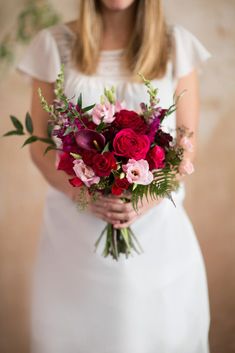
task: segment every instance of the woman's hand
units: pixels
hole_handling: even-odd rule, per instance
[[[146,198],[143,198],[143,203],[139,202],[138,209],[137,213],[133,208],[131,202],[124,202],[120,197],[109,195],[111,196],[101,196],[95,201],[90,201],[88,207],[91,212],[99,218],[109,223],[113,224],[115,228],[125,228],[129,226],[136,220],[139,218],[151,208],[155,206],[160,203],[163,199],[153,200],[149,200],[149,203]]]

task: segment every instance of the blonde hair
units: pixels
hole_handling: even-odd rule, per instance
[[[171,45],[170,38],[164,18],[161,0],[136,0],[136,18],[132,34],[128,46],[125,51],[125,62],[134,80],[138,80],[138,71],[149,79],[158,78],[162,77],[165,73]],[[79,7],[79,17],[77,23],[77,35],[73,51],[73,58],[79,70],[88,75],[93,74],[96,70],[99,59],[101,41],[103,28],[102,17],[98,0],[80,0]]]

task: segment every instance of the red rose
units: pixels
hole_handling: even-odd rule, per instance
[[[123,179],[117,178],[116,177],[115,182],[116,185],[124,190],[128,189],[128,188],[130,184],[127,179],[128,178],[121,178]]]
[[[133,130],[128,128],[129,129],[123,129],[119,132],[116,135],[113,142],[113,147],[116,155],[123,156],[123,157],[132,158],[136,160],[144,159],[150,147],[150,142],[147,136],[145,135],[140,135],[136,134]]]
[[[115,183],[112,185],[111,192],[112,194],[118,196],[122,194],[123,190],[124,189],[119,188]]]
[[[92,162],[92,167],[94,171],[97,176],[109,176],[111,172],[112,169],[116,169],[117,167],[116,160],[112,152],[105,152],[102,154],[98,154],[98,153],[93,157]]]
[[[164,163],[165,156],[165,152],[163,148],[157,145],[151,149],[148,153],[146,158],[149,164],[149,166],[150,170],[164,168],[165,164]]]
[[[97,153],[98,152],[87,150],[85,150],[81,153],[82,159],[87,166],[92,166],[93,164],[93,158]]]
[[[116,178],[111,190],[112,194],[117,195],[117,196],[122,194],[123,191],[128,189],[129,185],[130,185],[127,179],[126,178],[120,179],[121,178]]]
[[[77,177],[73,177],[75,178],[69,179],[70,184],[75,187],[79,187],[83,185],[84,185],[82,181]]]
[[[67,174],[71,175],[75,175],[75,173],[73,169],[74,166],[73,161],[74,160],[72,156],[68,153],[64,152],[59,155],[59,161],[57,167],[58,170],[62,170],[66,172]]]
[[[115,115],[115,119],[114,124],[118,129],[130,128],[136,132],[137,133],[141,134],[145,134],[147,130],[147,126],[145,122],[136,112],[127,110],[120,110],[122,111],[116,113]]]

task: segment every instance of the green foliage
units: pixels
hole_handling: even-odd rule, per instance
[[[86,107],[82,108],[82,113],[85,113],[89,111],[94,108],[96,104],[91,104],[93,105],[90,105]]]
[[[131,201],[134,209],[138,214],[138,209],[139,203],[143,202],[144,196],[148,200],[156,200],[163,197],[169,197],[172,191],[176,190],[178,186],[178,182],[175,179],[175,171],[171,171],[167,168],[154,172],[154,179],[152,183],[148,185],[136,185],[132,190],[131,197]]]
[[[23,126],[21,122],[14,116],[10,115],[10,118],[15,128],[19,131],[23,131]]]
[[[80,95],[79,95],[77,100],[77,104],[81,109],[82,107],[82,93],[80,93]]]
[[[5,68],[4,64],[8,65],[14,61],[14,53],[16,49],[16,44],[27,44],[36,33],[43,28],[48,27],[57,23],[60,19],[59,15],[56,12],[51,5],[48,0],[27,0],[24,9],[20,13],[16,22],[13,28],[5,35],[0,43],[0,58],[1,70],[3,74],[5,72]]]
[[[29,113],[27,111],[25,119],[25,125],[27,130],[31,135],[33,132],[33,126],[32,119]]]
[[[10,131],[4,134],[3,137],[15,135],[23,135],[25,134],[21,131],[15,130],[11,130],[13,131]]]
[[[38,93],[42,107],[47,113],[49,113],[52,118],[56,119],[56,117],[54,111],[54,107],[53,105],[49,105],[46,100],[42,94],[41,88],[38,88]]]
[[[12,130],[4,134],[3,137],[15,135],[23,135],[25,134],[23,130],[24,129],[23,125],[19,119],[18,119],[14,116],[10,115],[10,118],[13,125],[16,129],[17,130]]]
[[[4,134],[3,137],[17,135],[23,135],[27,134],[31,135],[24,142],[22,146],[23,147],[34,142],[39,141],[43,142],[49,145],[46,150],[45,153],[52,149],[55,149],[56,147],[54,140],[48,135],[48,137],[41,137],[33,135],[33,124],[32,119],[29,113],[30,112],[27,112],[25,118],[25,131],[23,125],[19,119],[12,115],[10,115],[10,119],[13,125],[16,129],[17,130],[12,130]]]
[[[38,141],[38,137],[36,136],[30,136],[30,137],[26,139],[22,146],[23,147],[28,144],[30,144],[34,142]]]
[[[112,85],[111,89],[106,89],[105,87],[104,91],[104,95],[108,100],[111,104],[114,104],[116,100],[115,95],[115,89]]]
[[[138,73],[138,74],[142,79],[145,85],[148,89],[147,90],[148,95],[149,93],[150,100],[150,104],[155,105],[159,102],[158,97],[157,99],[158,89],[156,88],[154,88],[151,81],[146,79],[145,78],[141,73]]]
[[[179,165],[183,158],[184,150],[182,147],[176,147],[174,146],[173,148],[169,148],[166,152],[166,157],[167,165],[171,165],[175,167],[179,166]]]
[[[28,42],[33,34],[42,28],[50,26],[58,22],[59,21],[59,17],[48,1],[36,0],[28,0],[26,7],[22,10],[18,17],[18,20],[16,34],[16,39],[22,42]]]
[[[58,75],[56,80],[55,87],[54,91],[57,98],[60,100],[64,101],[66,98],[64,94],[64,64],[62,64],[60,70],[60,71]]]
[[[138,255],[143,251],[139,242],[137,238],[133,232],[130,227],[119,229],[115,229],[112,224],[107,224],[104,228],[100,235],[95,244],[95,252],[100,244],[102,238],[106,235],[106,239],[104,248],[102,254],[104,257],[108,257],[110,255],[114,260],[118,261],[120,254],[125,254],[126,258],[131,255],[132,248]]]
[[[50,145],[45,149],[44,154],[45,156],[49,151],[54,150],[59,150],[57,151],[61,150],[55,146],[57,145]]]

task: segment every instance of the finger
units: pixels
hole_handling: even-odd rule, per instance
[[[138,217],[139,216],[136,216],[131,219],[131,220],[119,223],[115,223],[114,226],[115,229],[120,229],[129,227]]]
[[[115,203],[111,204],[113,203],[108,204],[102,203],[97,203],[93,205],[95,206],[93,207],[99,208],[104,210],[104,212],[110,211],[113,212],[125,212],[126,210],[126,208],[124,204],[117,204]]]
[[[117,215],[120,215],[120,213],[112,212],[107,211],[107,209],[103,209],[99,207],[94,206],[90,206],[90,210],[93,214],[98,215],[98,217],[108,222],[109,223],[119,223],[120,221],[120,217]]]
[[[131,212],[119,213],[112,212],[108,212],[105,214],[105,218],[106,217],[113,221],[111,222],[121,221],[122,223],[124,222],[128,222],[130,221],[137,216],[135,211],[133,209]]]
[[[109,203],[105,201],[104,202],[98,201],[94,203],[93,202],[93,206],[102,209],[107,212],[107,211],[116,212],[129,212],[133,211],[133,207],[132,204],[128,203],[122,203],[124,202],[118,203],[120,202],[116,203],[116,202]]]
[[[110,206],[111,205],[123,205],[124,203],[123,201],[119,199],[112,200],[105,198],[100,199],[102,198],[98,199],[91,203],[104,207],[105,208],[106,208]]]

